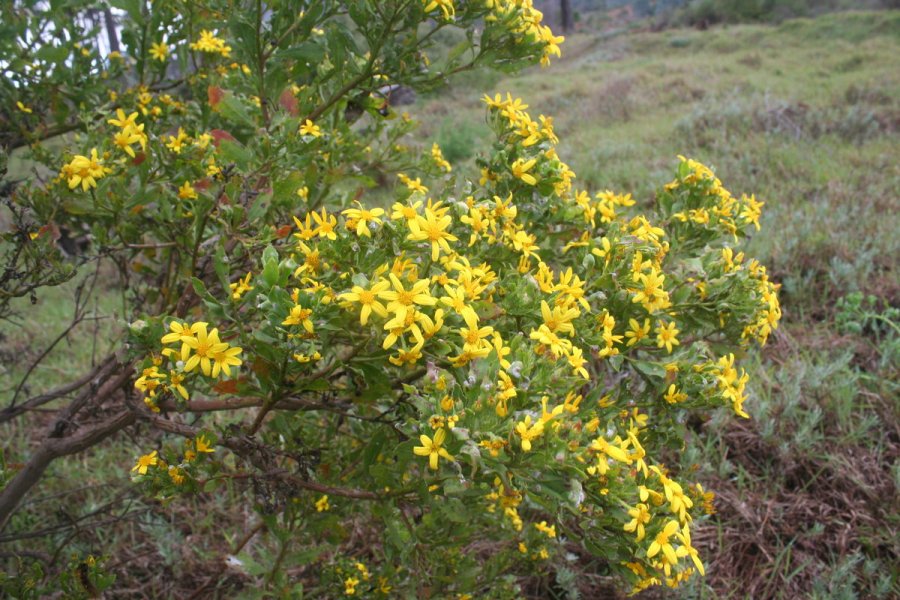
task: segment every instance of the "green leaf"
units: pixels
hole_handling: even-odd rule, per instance
[[[325,49],[320,45],[312,41],[308,41],[298,45],[282,50],[277,53],[277,59],[283,59],[299,61],[304,64],[314,64],[322,60],[325,55]]]
[[[471,48],[471,42],[468,40],[463,40],[452,48],[449,53],[447,59],[448,64],[451,64],[470,48]]]
[[[283,177],[276,179],[273,184],[273,191],[272,200],[274,205],[291,209],[298,204],[303,203],[296,193],[303,183],[303,178],[301,173],[295,171],[287,174]]]
[[[640,360],[636,360],[631,362],[632,365],[636,370],[650,378],[655,379],[664,379],[666,374],[665,367],[660,363]]]
[[[324,379],[315,379],[317,380],[305,381],[299,384],[299,389],[302,391],[327,391],[331,389],[331,385],[328,380]]]
[[[204,283],[197,277],[192,277],[192,285],[195,292],[200,298],[206,299],[211,297]]]
[[[223,140],[220,144],[217,153],[220,159],[220,162],[225,164],[232,163],[241,171],[248,171],[252,158],[251,152],[238,142],[229,140]]]
[[[256,128],[256,122],[251,116],[245,104],[240,101],[234,94],[229,92],[216,104],[216,110],[228,121],[252,128]],[[221,152],[221,146],[224,142],[219,146]]]
[[[230,289],[229,274],[229,270],[226,261],[224,249],[220,244],[216,249],[213,259],[213,264],[215,272],[223,289],[226,290]]]

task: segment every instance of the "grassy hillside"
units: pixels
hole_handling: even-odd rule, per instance
[[[897,593],[900,415],[896,400],[898,392],[900,282],[896,270],[900,241],[900,12],[834,14],[769,26],[737,26],[706,31],[682,30],[609,36],[580,34],[566,41],[563,61],[511,78],[482,74],[422,101],[426,135],[435,135],[452,158],[471,158],[488,142],[482,106],[472,90],[513,93],[529,103],[531,113],[552,116],[561,141],[560,153],[590,190],[632,191],[645,202],[669,178],[678,153],[712,164],[728,189],[755,194],[766,203],[762,231],[750,244],[749,253],[760,258],[783,285],[781,294],[785,315],[782,328],[754,364],[750,422],[723,415],[697,426],[698,436],[687,442],[703,483],[717,492],[718,513],[705,526],[702,538],[710,565],[708,577],[687,594],[693,597],[887,597]]]

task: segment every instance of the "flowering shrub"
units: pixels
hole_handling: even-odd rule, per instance
[[[148,448],[132,467],[134,481],[161,499],[212,490],[232,478],[251,481],[247,494],[270,531],[302,548],[291,566],[304,566],[304,589],[328,596],[515,594],[515,574],[547,571],[573,551],[594,554],[634,590],[661,583],[674,586],[705,569],[690,536],[694,518],[712,510],[712,494],[663,463],[677,458],[687,412],[723,407],[744,418],[747,377],[735,358],[754,342],[764,344],[781,317],[775,288],[762,265],[739,250],[742,238],[758,227],[762,201],[731,194],[707,167],[682,156],[669,183],[646,203],[620,191],[579,190],[575,173],[557,156],[552,117],[532,118],[522,100],[500,95],[482,98],[496,140],[473,174],[446,161],[438,145],[410,145],[415,122],[389,106],[381,91],[385,85],[432,86],[456,71],[482,64],[509,69],[558,56],[561,38],[553,36],[529,0],[314,2],[298,15],[293,3],[270,2],[232,11],[226,2],[126,4],[132,22],[121,33],[128,52],[104,57],[82,45],[92,79],[64,153],[33,143],[32,155],[59,174],[52,182],[17,188],[14,203],[27,209],[18,243],[55,254],[54,227],[88,223],[95,253],[115,263],[136,313],[126,341],[139,399],[130,408],[141,420],[185,439]],[[434,34],[445,28],[463,31],[462,41],[438,61],[426,57]],[[36,95],[21,98],[23,123],[48,109]],[[39,60],[20,68],[23,81],[49,68]],[[110,82],[119,71],[136,76],[137,84],[123,89]],[[24,13],[16,23],[28,29],[40,19]],[[58,277],[60,261],[37,266]],[[359,534],[379,541],[362,548]]]

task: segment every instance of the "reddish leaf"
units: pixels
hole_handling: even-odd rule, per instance
[[[286,237],[291,233],[292,227],[291,225],[285,225],[279,228],[278,228],[276,232],[276,236],[278,239],[282,239]]]
[[[138,166],[143,163],[146,159],[146,154],[143,152],[138,152],[135,156],[132,161],[132,165],[134,166]]]
[[[237,392],[237,387],[238,381],[235,379],[230,379],[228,380],[223,380],[218,382],[213,386],[213,390],[219,394],[233,394]]]
[[[216,147],[218,147],[221,141],[225,140],[232,141],[236,141],[232,135],[226,131],[219,129],[214,129],[209,132],[213,138],[213,142]]]
[[[225,91],[217,86],[208,86],[208,102],[211,107],[215,109],[218,103],[223,99],[225,95]]]
[[[299,117],[299,104],[291,89],[292,88],[286,88],[280,96],[279,101],[280,106],[291,115],[295,117]]]

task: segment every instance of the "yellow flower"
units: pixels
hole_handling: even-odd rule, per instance
[[[212,367],[212,377],[217,378],[221,372],[230,377],[231,375],[230,366],[241,366],[242,360],[236,356],[243,352],[241,347],[229,347],[226,343],[226,349],[212,353],[213,366]]]
[[[442,12],[445,19],[449,20],[453,18],[455,14],[455,8],[454,10],[453,0],[423,0],[423,4],[425,5],[424,12],[427,14],[438,9],[439,8]]]
[[[443,169],[448,173],[452,171],[452,168],[450,164],[444,157],[438,144],[434,143],[431,150],[432,157],[437,166]],[[450,3],[450,0],[436,0],[445,3]],[[451,8],[452,10],[452,4],[450,4]]]
[[[231,47],[225,44],[224,40],[217,38],[213,32],[206,30],[202,30],[200,39],[190,44],[191,49],[203,52],[210,53],[219,54],[223,57],[227,58],[231,51]]]
[[[197,199],[198,195],[193,187],[189,181],[185,181],[183,185],[178,188],[178,197],[181,199]]]
[[[185,379],[185,376],[179,373],[173,371],[169,373],[169,382],[166,387],[171,391],[177,392],[180,395],[186,400],[190,398],[186,388],[182,384]]]
[[[169,149],[176,154],[180,154],[184,144],[190,140],[183,128],[179,128],[176,136],[168,136],[168,140],[165,145]]]
[[[415,304],[427,306],[434,306],[438,301],[431,295],[429,289],[429,280],[425,279],[415,281],[410,289],[406,290],[397,275],[392,272],[388,275],[394,290],[384,291],[379,293],[380,297],[388,301],[387,310],[392,313],[405,316],[409,310],[411,310]]]
[[[671,353],[673,345],[679,345],[680,343],[676,337],[680,330],[676,329],[675,322],[664,324],[661,320],[656,328],[657,338],[657,346],[660,348],[666,347],[668,353]]]
[[[539,531],[546,534],[550,538],[555,538],[556,536],[555,525],[547,525],[546,521],[542,521],[539,523],[535,523],[534,527]]]
[[[302,135],[309,135],[315,138],[321,137],[322,132],[319,126],[309,119],[306,119],[304,123],[300,125],[299,132]]]
[[[668,404],[675,404],[679,402],[683,401],[687,399],[687,395],[683,393],[678,391],[675,384],[670,384],[664,398]]]
[[[248,272],[244,278],[238,280],[238,282],[230,283],[229,286],[232,293],[232,300],[240,300],[243,294],[253,289],[253,286],[249,285],[252,273]]]
[[[474,313],[466,313],[464,317],[467,327],[460,328],[459,333],[463,340],[464,344],[463,349],[472,352],[476,352],[485,347],[492,348],[491,343],[486,338],[492,335],[494,331],[493,327],[487,326],[479,328],[477,318]]]
[[[152,43],[149,52],[150,56],[155,59],[161,62],[165,62],[167,56],[169,51],[168,47],[163,41],[158,43]]]
[[[428,192],[428,188],[422,184],[420,178],[411,179],[411,178],[402,173],[398,173],[398,178],[410,191],[425,194]]]
[[[664,554],[669,564],[676,564],[678,559],[674,548],[668,539],[678,531],[678,521],[672,520],[666,524],[664,528],[655,538],[647,550],[647,557],[650,558],[661,552]]]
[[[531,174],[527,172],[533,168],[536,163],[536,159],[525,160],[520,158],[515,161],[511,166],[512,174],[517,178],[529,185],[536,185],[537,179]]]
[[[139,143],[143,143],[144,137],[138,131],[133,128],[126,128],[113,135],[113,143],[134,159],[135,153],[130,144]]]
[[[210,445],[210,441],[203,435],[201,435],[194,440],[194,444],[197,452],[202,453],[211,453],[215,452],[215,448]]]
[[[632,346],[636,344],[649,334],[650,330],[650,323],[649,319],[645,319],[642,326],[636,319],[629,319],[629,325],[631,329],[625,333],[625,337],[628,338],[627,346]]]
[[[312,315],[312,310],[297,304],[292,307],[288,316],[282,321],[282,325],[302,325],[306,331],[310,333],[314,332],[314,326],[310,318]]]
[[[455,288],[445,285],[444,288],[448,295],[439,298],[440,302],[454,310],[459,315],[467,320],[473,318],[477,320],[477,315],[472,307],[466,303],[467,297],[465,291],[461,286]]]
[[[689,556],[693,562],[701,576],[705,576],[705,570],[698,553],[697,549],[692,546],[689,527],[686,523],[682,529],[681,533],[676,534],[682,544],[675,553],[679,557]]]
[[[318,236],[332,240],[336,240],[337,236],[334,229],[337,224],[337,219],[332,215],[327,214],[326,209],[323,207],[320,215],[314,211],[312,213],[313,220],[315,221],[317,226],[315,231]],[[295,220],[299,226],[299,221]]]
[[[355,231],[358,236],[372,237],[369,227],[370,223],[377,225],[383,223],[379,217],[384,216],[384,210],[380,208],[365,209],[361,207],[359,208],[350,208],[341,212],[349,219],[352,219],[356,224]]]
[[[117,117],[116,119],[109,119],[107,122],[123,129],[127,129],[133,127],[138,127],[136,120],[138,113],[134,112],[126,116],[123,109],[117,109],[116,113]]]
[[[81,185],[83,191],[96,187],[96,180],[111,172],[111,169],[104,167],[96,148],[91,150],[90,158],[80,155],[74,156],[71,162],[64,166],[63,171],[66,178],[69,189],[73,189]]]
[[[542,435],[544,431],[544,421],[539,420],[532,424],[531,415],[526,415],[524,420],[516,424],[515,431],[521,438],[521,447],[525,452],[529,452],[532,448],[532,441],[536,439]]]
[[[345,590],[345,595],[355,595],[356,591],[356,587],[359,583],[359,579],[353,577],[349,577],[344,580]]]
[[[164,335],[161,339],[161,344],[169,344],[177,342],[181,342],[182,344],[180,353],[182,361],[186,361],[189,355],[191,346],[184,342],[185,337],[191,338],[195,337],[196,333],[202,328],[205,330],[207,323],[203,322],[198,322],[190,325],[176,321],[172,321],[169,326],[171,333]]]
[[[572,368],[575,375],[579,375],[588,381],[590,378],[585,366],[587,364],[587,360],[583,358],[583,349],[573,346],[570,352],[566,355],[567,361]]]
[[[186,479],[184,471],[178,467],[174,466],[168,466],[168,474],[172,481],[176,485],[182,485]]]
[[[33,110],[29,107],[25,105],[20,101],[17,101],[16,104],[17,108],[22,112],[28,114],[32,114]]]
[[[379,295],[389,289],[391,284],[387,281],[382,279],[377,281],[368,289],[358,286],[353,286],[350,292],[345,292],[339,296],[340,299],[351,302],[357,302],[361,305],[360,320],[360,325],[366,325],[369,317],[373,311],[381,317],[385,318],[388,314],[386,308],[379,300]]]
[[[422,201],[415,201],[414,203],[405,205],[397,202],[392,205],[392,212],[390,218],[393,220],[406,220],[408,224],[417,219],[418,214],[418,210],[422,205]]]
[[[457,241],[458,238],[448,232],[447,228],[452,224],[452,218],[448,215],[440,216],[430,209],[426,208],[424,217],[417,215],[415,219],[408,222],[411,232],[406,238],[412,241],[429,241],[431,245],[431,261],[437,261],[442,249],[447,255],[453,253],[448,241]]]
[[[315,503],[315,505],[317,512],[324,512],[330,510],[330,507],[328,495],[322,495]]]
[[[218,335],[218,331],[215,327],[211,332],[207,333],[206,323],[201,323],[194,333],[194,336],[184,336],[181,338],[183,343],[187,345],[194,353],[186,362],[184,366],[184,372],[190,372],[199,366],[205,376],[211,376],[212,370],[212,360],[215,355],[225,351],[229,347],[227,343],[220,342]]]
[[[628,510],[629,516],[633,517],[632,520],[625,524],[623,528],[625,532],[636,532],[636,541],[640,542],[645,536],[645,530],[644,525],[649,523],[651,517],[648,506],[642,503],[638,503],[635,507]]]
[[[429,457],[429,467],[433,470],[438,470],[439,457],[442,457],[449,461],[456,460],[442,446],[446,436],[446,429],[440,429],[435,432],[433,439],[424,434],[420,435],[421,446],[416,446],[413,450],[415,455]]]
[[[158,464],[157,451],[152,452],[141,456],[135,465],[131,470],[132,472],[136,471],[141,475],[145,475],[150,466],[154,466]]]

